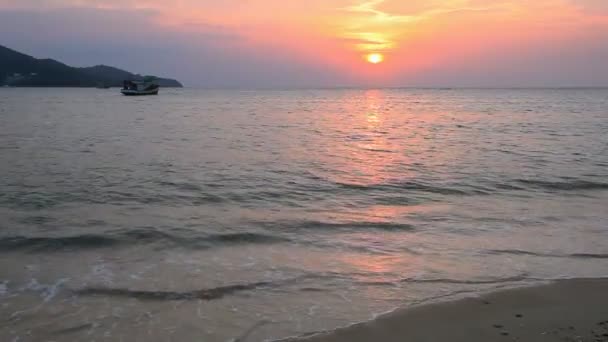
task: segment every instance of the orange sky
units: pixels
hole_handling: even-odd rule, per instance
[[[591,48],[596,48],[608,34],[608,0],[435,0],[420,1],[386,0],[318,0],[296,1],[272,0],[171,0],[0,0],[0,9],[58,10],[74,8],[153,13],[154,23],[161,30],[189,34],[211,31],[225,32],[238,36],[240,40],[220,42],[217,46],[228,51],[245,52],[257,58],[288,60],[296,65],[303,63],[319,65],[356,79],[380,82],[422,74],[426,71],[449,66],[471,68],[480,63],[491,65],[500,64],[507,54],[511,68],[520,55],[541,56],[543,50],[568,49],[568,45],[586,39]],[[386,60],[378,65],[367,63],[364,56],[370,53],[382,53]]]

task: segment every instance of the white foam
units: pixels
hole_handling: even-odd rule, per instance
[[[51,300],[56,296],[59,291],[61,286],[69,280],[69,278],[64,278],[58,279],[55,283],[47,285],[39,283],[36,278],[32,278],[28,284],[21,288],[21,290],[28,290],[36,292],[40,292],[41,297],[42,297],[44,302],[47,302]]]
[[[107,268],[107,264],[102,261],[104,260],[100,260],[100,262],[92,267],[91,273],[92,273],[94,279],[96,278],[100,280],[106,285],[112,285],[114,280],[114,275],[112,271],[111,270]]]
[[[8,281],[4,281],[0,282],[0,296],[5,296],[8,292]]]
[[[61,286],[62,285],[70,279],[67,278],[62,278],[50,286],[49,286],[45,292],[46,294],[44,297],[44,302],[47,302],[54,298],[59,291],[59,290]]]

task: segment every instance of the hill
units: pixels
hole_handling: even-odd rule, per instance
[[[96,79],[105,80],[105,84],[111,86],[122,86],[122,82],[125,80],[143,80],[144,76],[138,74],[134,74],[114,67],[102,65],[94,66],[93,67],[79,68],[80,71]],[[173,79],[157,78],[157,83],[162,87],[183,87],[181,83]]]
[[[112,86],[122,86],[123,80],[141,80],[144,76],[132,73],[116,68],[102,65],[84,68],[75,68],[52,59],[38,59],[0,45],[0,86],[5,85],[21,87],[94,87],[99,85]],[[158,78],[158,83],[164,87],[182,87],[181,83],[172,79]]]

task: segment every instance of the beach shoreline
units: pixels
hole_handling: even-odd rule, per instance
[[[311,336],[286,339],[281,341],[297,342],[396,341],[546,341],[608,341],[608,278],[587,278],[579,279],[559,280],[546,284],[500,290],[479,296],[402,308],[381,316],[374,320],[353,325],[332,331],[319,333]]]
[[[0,341],[170,341],[241,342],[272,341],[330,331],[382,317],[380,323],[392,311],[450,301],[509,288],[534,285],[556,279],[608,276],[608,246],[606,232],[608,193],[608,151],[602,143],[606,135],[606,92],[601,90],[537,89],[351,89],[265,90],[179,89],[145,99],[127,99],[118,92],[73,88],[29,88],[0,91],[0,187],[0,226],[0,316],[7,318],[0,328]],[[513,337],[519,333],[497,311],[495,320],[470,325],[487,327],[486,340],[503,338],[499,324]],[[420,336],[427,337],[457,320],[443,314],[421,323]],[[383,340],[410,335],[386,328],[385,336],[361,338]],[[481,319],[467,312],[470,321]]]

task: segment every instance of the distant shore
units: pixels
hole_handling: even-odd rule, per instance
[[[370,341],[379,342],[406,341],[410,342],[427,341],[473,342],[478,341],[530,341],[534,342],[563,341],[608,341],[608,279],[577,279],[558,281],[550,284],[500,291],[479,297],[441,303],[418,306],[414,308],[399,310],[381,317],[376,320],[306,338],[285,340],[308,342],[355,342]]]
[[[146,76],[136,74],[110,66],[98,65],[91,67],[72,67],[52,59],[38,59],[0,45],[0,86],[27,87],[84,87],[88,88],[99,87],[123,87],[123,80],[143,80]],[[160,86],[181,88],[183,86],[178,80],[153,76]]]

